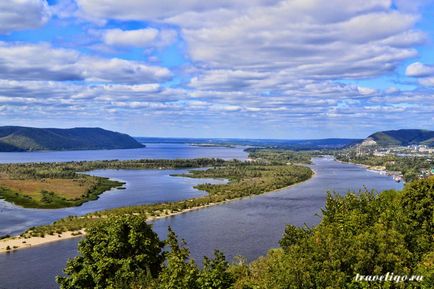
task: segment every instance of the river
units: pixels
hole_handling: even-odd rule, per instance
[[[400,189],[403,184],[395,183],[390,177],[371,172],[356,165],[339,163],[329,158],[315,158],[312,168],[316,173],[314,177],[303,183],[279,191],[228,203],[156,221],[153,227],[161,238],[165,237],[169,224],[175,230],[178,235],[186,240],[193,258],[199,260],[205,255],[211,255],[214,249],[221,249],[230,260],[237,255],[242,255],[251,260],[266,253],[269,248],[276,247],[284,229],[285,224],[301,225],[306,224],[311,226],[317,224],[320,220],[320,209],[323,207],[327,191],[335,191],[339,193],[366,188],[380,191],[386,189]],[[61,273],[67,259],[75,255],[78,239],[72,239],[23,250],[8,254],[0,254],[0,288],[10,289],[27,288],[57,288],[53,277]]]

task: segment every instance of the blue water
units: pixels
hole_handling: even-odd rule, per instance
[[[375,189],[379,191],[387,189],[402,189],[402,184],[394,182],[390,177],[374,173],[354,165],[341,163],[325,158],[314,159],[312,167],[316,174],[313,178],[305,182],[280,191],[236,201],[156,221],[154,228],[161,238],[165,238],[168,224],[172,227],[178,235],[186,240],[193,258],[199,260],[205,255],[211,255],[214,249],[221,249],[230,260],[237,255],[242,255],[251,260],[266,253],[269,248],[276,247],[284,229],[285,224],[304,225],[302,224],[314,225],[320,221],[320,210],[324,205],[327,190],[344,193],[350,190],[358,190],[365,186],[369,189]],[[75,255],[78,239],[72,239],[23,250],[8,254],[0,254],[0,288],[10,289],[25,288],[57,288],[53,277],[61,273],[67,259]]]
[[[162,159],[195,158],[201,158],[206,157],[210,158],[235,159],[246,159],[248,155],[244,150],[245,147],[239,146],[235,148],[219,147],[206,147],[194,146],[187,144],[167,144],[149,143],[145,148],[131,149],[107,150],[92,150],[70,151],[55,151],[33,152],[12,152],[10,153],[0,152],[0,163],[42,162],[86,161],[99,160],[112,160],[116,159],[121,160],[144,159]]]

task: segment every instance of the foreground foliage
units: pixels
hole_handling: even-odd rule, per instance
[[[150,280],[158,276],[164,259],[162,252],[164,244],[152,230],[150,226],[146,224],[145,219],[136,217],[122,217],[120,218],[107,220],[89,229],[87,237],[81,241],[78,250],[80,255],[68,261],[65,271],[71,277],[58,277],[57,280],[61,288],[128,288],[127,284],[131,284],[137,280]]]
[[[180,244],[175,233],[169,228],[168,238],[165,242],[161,242],[142,216],[123,216],[108,219],[92,227],[85,239],[80,242],[78,248],[79,256],[69,260],[64,271],[66,276],[58,276],[56,280],[62,289],[80,289],[84,288],[119,289],[141,288],[156,289],[178,289],[182,288],[195,289],[205,288],[210,289],[226,289],[231,287],[234,281],[233,277],[228,270],[229,265],[221,251],[216,251],[214,259],[204,258],[203,263],[203,268],[199,268],[194,261],[189,259],[190,253],[183,240]],[[169,249],[165,252],[161,252],[165,243]]]

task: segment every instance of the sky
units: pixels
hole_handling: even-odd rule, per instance
[[[434,1],[420,0],[198,0],[12,0],[0,2],[0,125],[16,125],[38,127],[99,127],[128,133],[134,136],[313,139],[334,137],[363,138],[375,131],[406,128],[434,129]]]

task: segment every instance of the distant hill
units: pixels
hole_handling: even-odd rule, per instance
[[[434,146],[434,131],[427,130],[413,129],[401,129],[399,130],[383,131],[374,133],[367,138],[363,143],[368,143],[375,144],[381,146],[400,146],[417,145],[421,145]]]
[[[363,140],[357,139],[345,139],[337,138],[321,139],[299,140],[271,139],[247,139],[225,138],[168,138],[146,137],[137,137],[136,139],[144,143],[174,143],[197,144],[220,145],[236,145],[260,147],[269,147],[286,149],[299,150],[331,149],[342,148],[359,143]]]
[[[110,131],[99,128],[78,128],[66,129],[44,128],[37,128],[13,126],[4,126],[0,128],[0,151],[4,152],[23,151],[58,150],[85,150],[108,149],[119,149],[138,148],[145,147],[133,138],[126,134]]]

